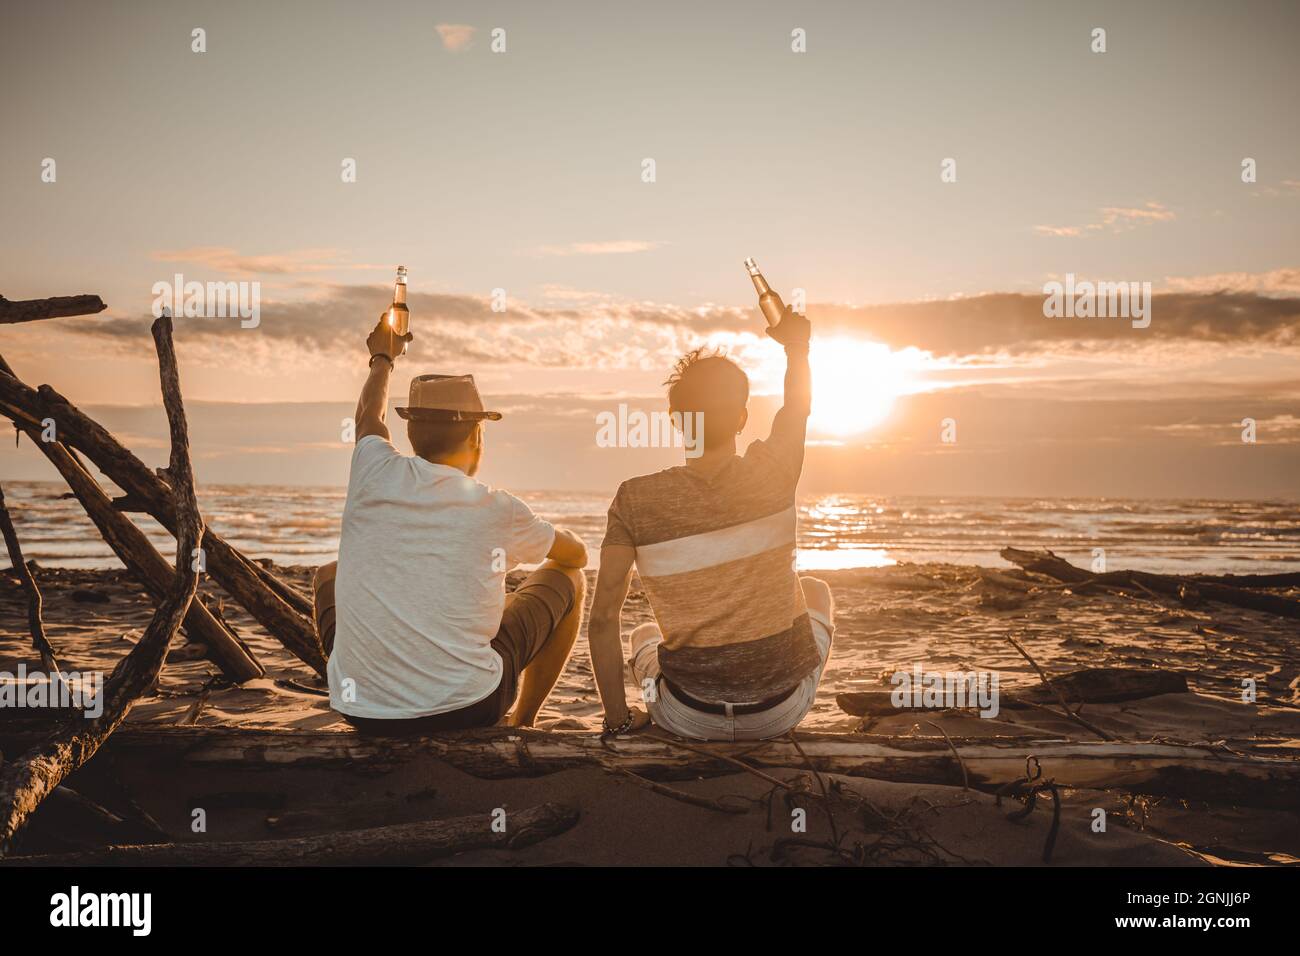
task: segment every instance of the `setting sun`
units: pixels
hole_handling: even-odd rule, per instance
[[[813,378],[813,404],[809,423],[812,431],[839,436],[847,436],[867,431],[884,420],[892,409],[895,399],[907,390],[908,374],[903,356],[885,345],[845,336],[814,339],[810,355]]]

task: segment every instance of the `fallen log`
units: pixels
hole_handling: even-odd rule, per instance
[[[98,295],[76,295],[55,297],[43,299],[10,301],[0,295],[0,324],[15,324],[52,318],[85,315],[99,313],[105,309],[106,305]]]
[[[171,590],[157,608],[139,641],[108,677],[101,692],[99,717],[69,720],[17,759],[0,766],[0,858],[7,854],[17,833],[42,800],[70,774],[92,757],[120,724],[133,704],[156,681],[169,647],[197,589],[198,577],[189,556],[202,537],[202,524],[195,494],[189,452],[188,435],[171,336],[171,319],[157,319],[152,329],[159,357],[160,378],[171,439],[170,468],[174,509],[177,521],[177,562]]]
[[[0,412],[20,426],[41,428],[45,418],[55,421],[58,439],[64,444],[81,452],[174,536],[177,532],[177,516],[168,484],[105,430],[46,384],[34,390],[10,374],[0,373]],[[263,581],[264,569],[255,572],[253,564],[219,535],[205,527],[202,541],[208,573],[272,635],[282,642],[285,647],[323,676],[325,671],[325,658],[311,618],[291,605]]]
[[[1069,703],[1113,703],[1142,699],[1169,693],[1187,693],[1188,689],[1185,675],[1172,671],[1144,668],[1110,667],[1082,669],[1051,678],[1051,682],[1064,696]],[[876,691],[841,693],[836,698],[841,710],[856,716],[887,716],[905,711],[924,710],[938,711],[952,708],[942,704],[931,707],[895,706],[892,691]],[[1045,687],[1039,685],[1010,692],[999,690],[998,701],[999,709],[1030,709],[1056,702],[1056,697]],[[963,709],[978,709],[973,702]]]
[[[785,739],[740,744],[692,743],[690,751],[673,741],[645,734],[605,741],[593,734],[495,728],[424,737],[380,738],[349,731],[274,730],[215,726],[176,726],[145,723],[127,725],[108,744],[118,764],[137,763],[157,773],[176,773],[180,768],[273,771],[282,784],[290,771],[326,769],[377,775],[432,759],[484,779],[532,777],[578,768],[626,769],[652,780],[678,780],[737,772],[725,758],[738,759],[753,767],[806,769],[893,781],[961,786],[963,762],[972,787],[990,792],[1024,777],[1026,756],[1038,757],[1044,776],[1067,788],[1104,789],[1246,806],[1293,808],[1300,803],[1300,759],[1236,754],[1210,745],[952,737],[952,748],[942,736],[910,737],[852,734],[799,733],[799,749]],[[0,726],[0,746],[14,738]]]
[[[170,587],[174,571],[144,533],[125,515],[113,508],[109,497],[70,451],[61,443],[40,441],[39,435],[24,429],[37,447],[60,473],[108,545],[156,603],[164,599]],[[253,653],[226,624],[218,620],[196,595],[186,615],[183,625],[190,640],[206,645],[210,658],[236,684],[264,676],[264,669]]]
[[[1078,568],[1049,551],[1029,551],[1008,547],[999,552],[1003,558],[1027,571],[1046,575],[1066,583],[1098,584],[1145,589],[1183,600],[1193,593],[1202,598],[1259,611],[1300,619],[1300,600],[1223,584],[1133,570],[1126,570],[1095,573]]]
[[[1230,574],[1218,575],[1196,574],[1188,576],[1188,580],[1198,585],[1208,583],[1228,585],[1243,588],[1300,588],[1300,572],[1289,572],[1272,574]]]
[[[9,858],[3,866],[250,866],[411,865],[478,848],[519,849],[567,831],[578,821],[578,809],[560,804],[546,803],[505,815],[505,832],[495,832],[490,813],[448,819],[328,833],[324,835],[244,842],[180,843],[112,846],[95,851]]]

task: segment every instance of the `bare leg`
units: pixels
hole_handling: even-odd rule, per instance
[[[806,606],[811,610],[818,611],[829,620],[834,621],[834,602],[829,586],[820,579],[809,576],[800,576],[799,580],[802,588]]]
[[[334,641],[336,612],[335,599],[335,581],[337,570],[337,560],[318,567],[313,576],[313,614],[316,627],[326,658],[331,654]]]
[[[557,569],[574,583],[575,595],[573,607],[559,622],[544,647],[522,672],[520,692],[514,708],[506,722],[508,726],[531,727],[541,707],[556,683],[566,664],[579,632],[583,616],[586,591],[586,577],[581,569],[565,568],[549,560],[541,566]]]

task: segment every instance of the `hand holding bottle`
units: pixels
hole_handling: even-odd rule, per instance
[[[413,340],[413,333],[407,332],[400,336],[394,331],[390,323],[389,312],[385,311],[381,316],[376,326],[368,336],[366,343],[371,357],[381,355],[394,364],[396,358],[404,354],[408,343]]]
[[[807,348],[810,340],[811,330],[811,323],[807,318],[798,314],[790,306],[785,306],[779,322],[765,330],[767,335],[787,348],[796,347]]]

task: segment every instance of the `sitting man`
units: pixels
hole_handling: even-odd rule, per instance
[[[501,414],[485,410],[471,376],[420,375],[411,381],[409,406],[399,407],[415,457],[403,456],[393,447],[385,421],[390,373],[412,336],[395,336],[384,318],[369,336],[370,370],[355,413],[356,434],[337,562],[319,569],[314,584],[317,627],[327,654],[331,707],[363,731],[392,735],[495,725],[508,715],[511,726],[530,726],[565,665],[580,627],[585,593],[586,547],[576,535],[538,518],[521,499],[473,480],[484,451],[484,419],[500,420]],[[505,594],[505,574],[515,564],[542,562],[510,595]]]
[[[675,425],[703,419],[703,450],[687,448],[686,464],[623,482],[611,504],[588,632],[594,673],[604,708],[606,733],[626,733],[646,725],[646,714],[626,704],[619,620],[634,562],[657,622],[639,626],[631,634],[630,671],[655,725],[682,737],[734,741],[772,738],[793,729],[811,708],[829,654],[833,632],[831,593],[824,581],[795,575],[796,489],[802,468],[807,417],[810,409],[809,321],[787,309],[778,325],[768,331],[786,350],[785,404],[776,416],[768,439],[753,442],[742,457],[736,455],[736,437],[747,423],[748,378],[730,359],[696,350],[679,361],[669,381],[668,401]]]

